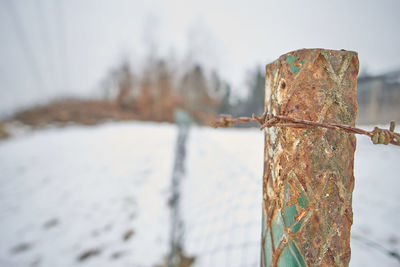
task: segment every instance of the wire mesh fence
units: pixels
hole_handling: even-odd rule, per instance
[[[182,178],[181,191],[181,210],[183,234],[183,250],[186,256],[194,258],[194,264],[179,266],[208,266],[260,266],[261,233],[262,176],[263,148],[263,134],[255,129],[226,129],[216,130],[198,127],[192,127],[187,144],[187,155],[185,167],[186,172]],[[368,259],[374,258],[383,263],[388,262],[394,264],[399,264],[398,256],[400,248],[397,241],[399,237],[391,228],[399,222],[398,216],[387,218],[370,219],[373,215],[367,215],[361,211],[368,208],[372,212],[380,209],[380,205],[386,202],[382,195],[378,194],[378,199],[372,197],[371,193],[361,186],[361,192],[355,187],[355,198],[358,202],[355,206],[355,225],[352,232],[352,260],[350,266],[368,266]],[[356,167],[356,178],[359,183],[372,183],[380,170],[368,171],[368,162],[377,162],[381,161],[381,150],[374,155],[370,152],[378,150],[370,142],[367,137],[361,137],[361,159]],[[394,166],[391,166],[392,159],[386,161],[388,172],[387,179],[392,183],[395,179]],[[386,155],[397,155],[398,151],[392,147],[384,147]],[[386,225],[388,231],[384,234],[373,228],[378,224]],[[388,205],[388,209],[398,209],[398,205],[394,202],[392,206]],[[395,198],[394,191],[389,191],[389,198]],[[367,199],[359,198],[367,193]]]
[[[262,168],[253,169],[256,165],[251,161],[262,162],[262,135],[256,136],[257,142],[261,145],[258,153],[254,151],[247,151],[247,153],[254,153],[254,158],[245,161],[239,156],[232,153],[231,149],[237,149],[239,136],[233,132],[228,132],[226,136],[208,136],[207,131],[192,131],[191,137],[188,166],[183,186],[183,218],[185,230],[185,251],[190,255],[196,255],[195,266],[258,266],[261,241],[261,220]],[[230,143],[229,138],[235,139],[234,144]]]

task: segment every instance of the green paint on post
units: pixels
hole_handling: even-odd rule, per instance
[[[309,201],[305,193],[304,192],[299,190],[300,192],[299,191],[300,198],[296,199],[298,200],[298,205],[299,203],[300,208],[304,208],[308,205]]]
[[[301,254],[296,246],[293,242],[289,242],[288,246],[283,250],[282,254],[279,259],[278,266],[291,267],[306,267],[306,264]]]
[[[284,211],[283,216],[285,224],[285,227],[291,227],[294,223],[295,221],[295,217],[298,213],[296,206],[293,203],[292,205],[284,207]]]
[[[292,233],[294,233],[294,234],[298,232],[301,228],[304,222],[304,219],[300,219],[302,220],[295,222],[293,226],[291,228]]]
[[[263,255],[263,262],[267,264],[267,266],[270,266],[272,261],[272,254],[269,252],[272,251],[272,241],[270,233],[268,232],[266,237],[264,246]]]
[[[300,57],[296,56],[289,55],[287,58],[287,61],[290,67],[290,71],[294,74],[296,74],[300,71],[302,65],[306,62],[303,60],[298,60],[298,62],[296,64],[300,64],[301,66],[297,66],[295,65],[296,60]]]
[[[284,223],[281,218],[281,216],[277,215],[272,221],[271,226],[272,234],[274,241],[274,246],[277,247],[280,241],[283,239],[285,231],[284,230]]]

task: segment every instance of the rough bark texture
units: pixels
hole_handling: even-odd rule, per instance
[[[356,140],[354,135],[320,128],[298,128],[278,126],[265,129],[265,158],[263,187],[262,266],[348,266],[350,258],[350,230],[352,223],[352,193],[354,185],[353,164]],[[356,94],[356,86],[358,70],[358,62],[357,53],[348,51],[338,51],[319,49],[303,49],[286,54],[266,67],[265,107],[269,114],[281,115],[320,122],[345,124],[354,126],[357,111]]]

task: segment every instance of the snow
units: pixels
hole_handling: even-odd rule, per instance
[[[0,143],[0,266],[153,266],[162,262],[168,252],[169,224],[168,198],[177,130],[174,125],[164,124],[127,122],[123,123],[109,123],[93,127],[71,126],[24,133]],[[184,241],[186,255],[196,256],[195,266],[259,266],[261,207],[261,181],[263,164],[263,133],[255,129],[214,129],[199,127],[192,127],[189,134],[186,162],[186,173],[182,182],[181,199],[185,234]],[[352,228],[352,257],[350,266],[399,266],[399,261],[389,256],[385,250],[400,253],[400,234],[396,231],[400,221],[400,213],[398,167],[397,163],[400,156],[400,148],[392,146],[374,146],[368,138],[358,137],[355,165],[356,182],[353,198],[354,224]],[[99,252],[83,261],[77,260],[84,252]],[[132,237],[127,240],[123,238],[129,231],[133,231]]]
[[[168,218],[168,209],[165,199],[168,179],[172,164],[175,129],[169,125],[145,124],[107,124],[91,128],[74,126],[63,129],[52,129],[35,132],[30,136],[22,136],[0,143],[0,237],[0,266],[27,266],[36,264],[42,266],[74,266],[78,264],[77,258],[84,252],[94,249],[100,250],[100,254],[83,261],[81,266],[111,266],[118,262],[119,266],[150,266],[156,263],[167,251],[167,239],[168,225],[164,223]],[[21,253],[12,253],[10,249],[22,243],[31,244],[32,248]],[[129,230],[134,230],[133,237],[124,243],[123,236]],[[58,224],[50,228],[44,227],[45,222],[56,219]],[[114,253],[122,254],[119,259],[112,259]]]

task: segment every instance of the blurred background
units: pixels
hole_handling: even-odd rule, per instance
[[[357,123],[366,130],[377,124],[386,125],[391,119],[400,123],[400,55],[398,51],[400,18],[397,13],[400,3],[395,0],[373,1],[255,1],[112,0],[0,0],[0,240],[0,266],[258,266],[261,234],[261,185],[263,154],[263,134],[253,127],[214,130],[207,127],[209,120],[220,113],[244,116],[263,113],[265,65],[287,52],[303,48],[347,49],[358,52],[360,63],[357,98],[359,107]],[[400,153],[397,147],[372,147],[367,139],[359,136],[355,162],[354,223],[352,234],[352,266],[400,266],[400,237],[397,228],[400,223],[399,181],[396,166]]]

